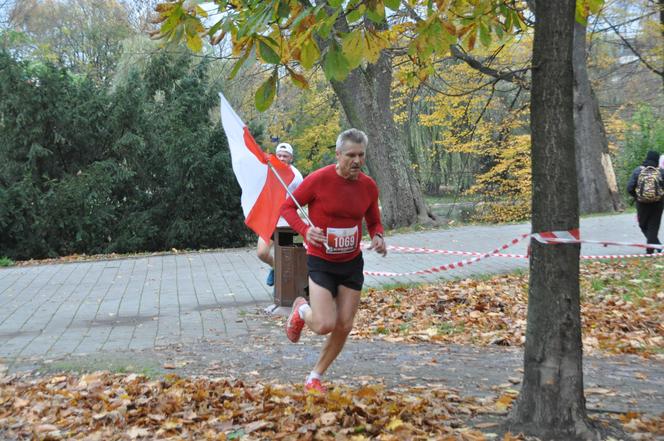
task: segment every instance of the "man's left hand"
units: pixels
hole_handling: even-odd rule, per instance
[[[387,248],[385,242],[385,241],[382,236],[376,235],[372,238],[371,244],[369,248],[374,250],[378,253],[385,257],[387,253]]]

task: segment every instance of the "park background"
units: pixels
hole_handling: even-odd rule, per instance
[[[358,319],[344,360],[370,360],[372,366],[343,363],[351,372],[331,381],[332,394],[317,398],[303,396],[301,388],[286,385],[311,358],[306,345],[284,345],[280,319],[246,311],[263,285],[244,286],[248,303],[231,304],[238,290],[227,286],[217,293],[211,282],[254,275],[251,247],[202,253],[179,251],[241,246],[254,240],[242,221],[215,95],[223,90],[266,150],[279,139],[293,142],[298,150],[298,166],[306,172],[331,162],[334,138],[340,129],[355,125],[370,133],[368,171],[381,188],[381,209],[390,240],[442,238],[446,245],[462,234],[484,231],[491,242],[511,229],[527,230],[532,212],[532,232],[577,229],[580,214],[619,212],[629,206],[623,192],[626,176],[650,148],[661,150],[661,2],[609,2],[586,0],[576,2],[329,0],[312,5],[305,0],[216,0],[230,15],[213,13],[204,2],[2,1],[2,128],[2,262],[56,256],[78,263],[28,262],[2,270],[3,339],[10,370],[0,362],[0,435],[105,439],[188,438],[189,431],[209,439],[250,439],[254,436],[311,439],[495,438],[494,428],[511,441],[511,430],[557,439],[623,438],[624,430],[643,440],[662,434],[662,266],[656,258],[579,264],[579,245],[529,245],[530,275],[520,272],[421,285],[405,283],[363,292]],[[611,232],[635,240],[631,214],[583,218],[584,238]],[[193,277],[194,267],[223,255],[228,261],[217,277]],[[71,374],[100,364],[117,373]],[[455,229],[435,228],[468,221],[483,224]],[[177,268],[155,277],[147,274],[169,264]],[[134,257],[107,254],[171,250]],[[146,371],[145,360],[161,365],[160,372]],[[377,359],[398,370],[383,373]],[[121,356],[131,357],[131,364],[115,366]],[[185,379],[162,373],[179,368]],[[493,414],[508,425],[483,420]],[[89,271],[99,283],[83,283]],[[101,253],[95,260],[79,255]]]
[[[259,63],[246,63],[228,80],[237,58],[225,40],[215,46],[205,43],[194,53],[183,44],[163,45],[163,41],[148,38],[161,26],[153,20],[156,1],[43,0],[0,1],[0,258],[5,266],[13,261],[80,254],[99,254],[244,246],[254,237],[244,225],[239,204],[239,194],[219,116],[217,93],[223,90],[265,151],[271,151],[278,140],[292,143],[296,151],[295,165],[305,174],[334,161],[335,136],[349,125],[339,99],[320,68],[307,73],[307,89],[282,77],[276,99],[266,111],[257,111],[254,91],[271,80],[274,71]],[[416,179],[427,203],[429,216],[387,216],[386,225],[393,228],[416,225],[451,225],[467,222],[511,222],[529,219],[531,199],[529,105],[529,72],[532,43],[531,23],[525,23],[514,38],[478,42],[472,55],[458,50],[440,57],[423,72],[406,63],[404,55],[395,55],[390,103],[409,175]],[[579,190],[582,213],[619,211],[630,207],[624,188],[628,175],[649,149],[664,150],[660,15],[655,2],[610,1],[586,24],[586,57],[575,61],[587,67],[588,88],[576,90],[585,97],[590,117],[586,117],[577,141],[589,159],[580,166]],[[389,151],[379,154],[370,149],[368,162],[376,167],[392,161]],[[380,180],[381,191],[400,185]],[[396,194],[384,195],[395,205]]]

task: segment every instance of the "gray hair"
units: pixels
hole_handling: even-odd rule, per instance
[[[365,148],[367,147],[368,143],[368,137],[364,132],[360,130],[355,128],[351,128],[340,133],[336,141],[336,151],[340,151],[343,147],[346,142],[349,141],[353,143],[360,144]]]

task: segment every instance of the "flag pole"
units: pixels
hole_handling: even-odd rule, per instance
[[[289,189],[288,187],[281,177],[276,171],[273,166],[268,159],[267,164],[269,168],[274,174],[278,180],[285,189],[290,198],[292,199],[298,208],[299,212],[302,214],[309,224],[310,226],[315,227],[315,226],[311,220],[308,215]],[[326,250],[329,249],[328,243],[322,242]]]

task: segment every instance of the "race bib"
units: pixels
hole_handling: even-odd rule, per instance
[[[356,226],[349,228],[327,228],[327,245],[326,254],[339,254],[350,253],[355,251],[358,240],[358,227]]]

